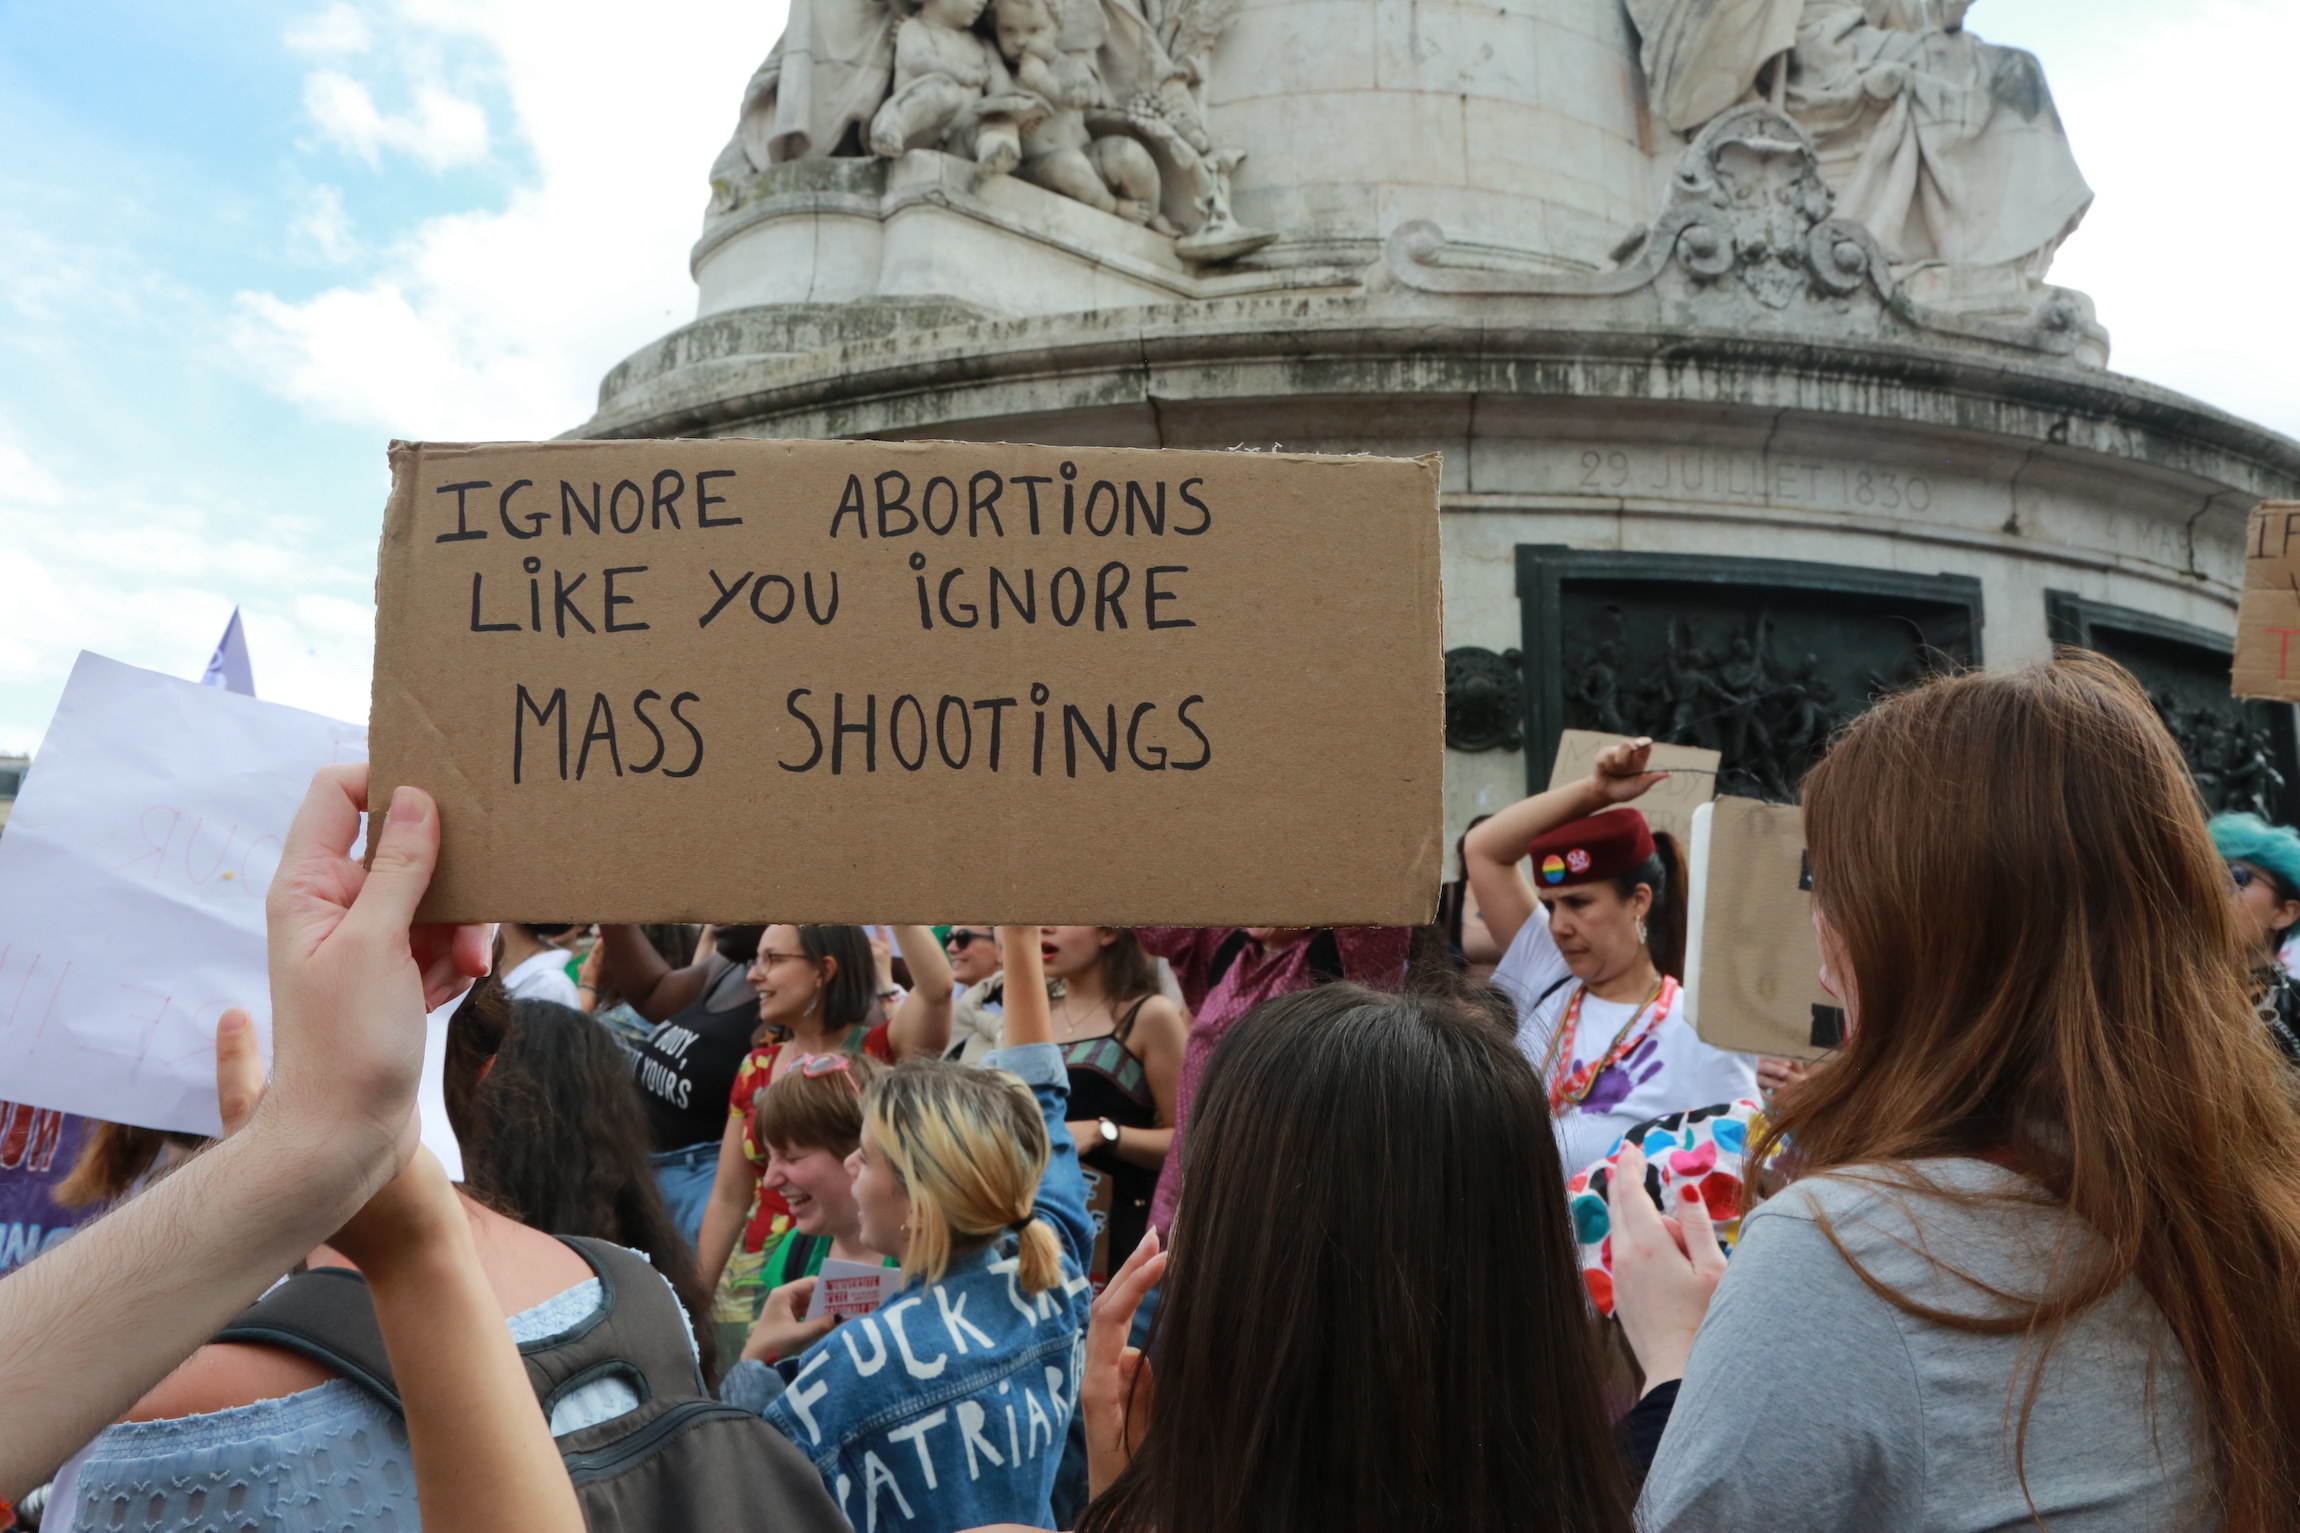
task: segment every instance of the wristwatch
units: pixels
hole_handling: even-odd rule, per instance
[[[1099,1120],[1099,1134],[1102,1144],[1114,1150],[1118,1147],[1120,1134],[1118,1125],[1105,1116]]]

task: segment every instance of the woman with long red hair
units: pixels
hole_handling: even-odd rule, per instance
[[[2300,1529],[2300,1109],[2247,996],[2249,948],[2182,757],[2131,676],[2098,656],[2068,651],[2050,666],[1937,680],[1883,703],[1856,721],[1806,780],[1803,799],[1824,983],[1844,1002],[1852,1031],[1842,1055],[1778,1094],[1766,1140],[1792,1146],[1800,1178],[1745,1219],[1729,1270],[1722,1266],[1697,1203],[1675,1207],[1684,1249],[1645,1196],[1634,1150],[1614,1181],[1613,1232],[1618,1308],[1648,1381],[1640,1412],[1670,1411],[1645,1491],[1640,1525],[1656,1530],[1736,1527]]]

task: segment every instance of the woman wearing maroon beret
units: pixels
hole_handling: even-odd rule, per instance
[[[1492,980],[1518,1003],[1519,1043],[1545,1082],[1564,1166],[1571,1172],[1605,1156],[1627,1127],[1667,1113],[1756,1095],[1755,1060],[1703,1044],[1684,1013],[1679,990],[1685,934],[1685,877],[1682,853],[1670,836],[1653,834],[1641,812],[1624,807],[1667,775],[1647,770],[1651,740],[1616,743],[1599,756],[1589,778],[1528,798],[1480,823],[1464,841],[1466,873],[1489,928],[1506,953]]]

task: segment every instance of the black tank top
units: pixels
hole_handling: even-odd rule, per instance
[[[703,998],[655,1027],[649,1037],[632,1050],[634,1073],[657,1153],[722,1140],[729,1114],[728,1100],[738,1068],[750,1049],[758,1024],[757,1001],[746,992],[741,1002],[718,1010],[708,1009],[709,990]]]
[[[1062,1047],[1070,1086],[1069,1116],[1073,1121],[1106,1118],[1122,1128],[1156,1128],[1157,1107],[1142,1060],[1130,1049],[1127,1039],[1147,996],[1133,1004],[1112,1034],[1078,1040]],[[1100,1143],[1081,1143],[1080,1159],[1089,1177],[1091,1202],[1095,1175],[1108,1178],[1111,1185],[1106,1224],[1098,1233],[1091,1274],[1100,1282],[1132,1253],[1148,1228],[1149,1208],[1159,1177],[1159,1170],[1134,1166]]]

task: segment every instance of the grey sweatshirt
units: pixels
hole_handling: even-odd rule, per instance
[[[1863,1533],[2035,1528],[2029,1503],[2051,1533],[2177,1528],[2204,1533],[2219,1526],[2206,1501],[2210,1470],[2186,1362],[2154,1303],[2132,1282],[2066,1326],[2051,1355],[2025,1436],[2026,1497],[2012,1451],[2028,1372],[2024,1337],[1960,1331],[1912,1317],[1865,1286],[1814,1220],[1823,1213],[1852,1257],[1890,1288],[1941,1311],[1980,1316],[2003,1307],[1919,1252],[2007,1293],[2041,1290],[2067,1216],[2041,1202],[1967,1209],[1936,1195],[1885,1190],[1838,1172],[1805,1179],[1752,1214],[1696,1340],[1683,1385],[1639,1503],[1639,1525],[1650,1533],[1856,1529]],[[1944,1159],[1921,1166],[1939,1184],[1961,1190],[2011,1190],[2026,1184],[1988,1162]]]

